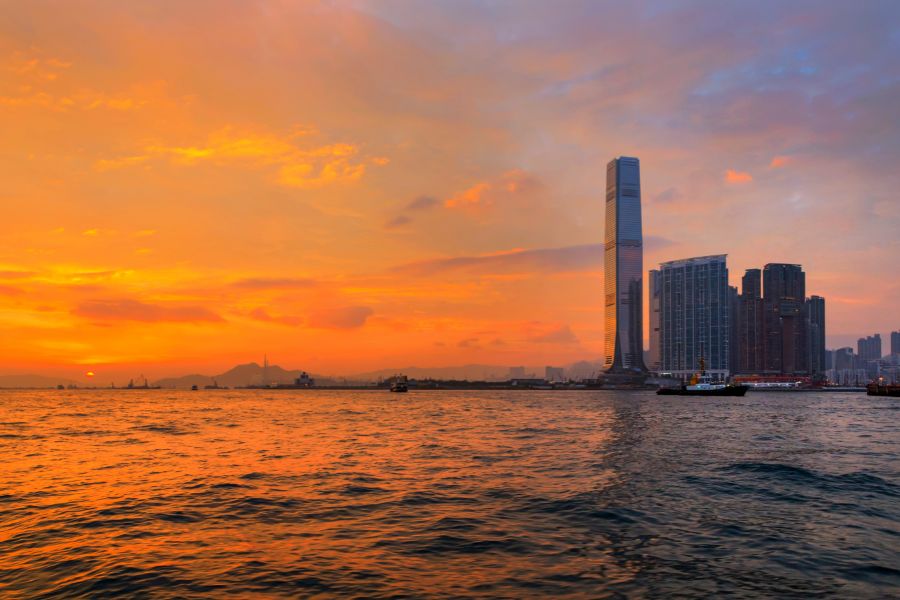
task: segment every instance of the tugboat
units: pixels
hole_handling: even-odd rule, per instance
[[[393,378],[391,383],[390,392],[404,393],[408,391],[408,378],[404,375],[398,375]]]
[[[701,357],[699,361],[700,371],[692,376],[689,385],[683,385],[679,388],[661,388],[657,390],[657,395],[709,396],[744,396],[749,388],[747,385],[736,385],[720,383],[714,383],[711,376],[706,373],[704,359]]]
[[[883,377],[865,386],[867,390],[867,395],[874,396],[881,396],[900,397],[900,384],[885,384]]]

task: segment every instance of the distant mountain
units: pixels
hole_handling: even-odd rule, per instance
[[[54,388],[61,384],[65,386],[72,385],[84,385],[84,384],[70,379],[29,374],[23,375],[8,375],[0,376],[0,388]]]
[[[412,379],[428,379],[501,381],[509,378],[509,366],[476,364],[442,367],[414,367],[381,369],[342,377],[329,377],[311,374],[318,385],[353,384],[363,384],[379,381],[401,373]],[[266,374],[262,365],[253,362],[236,366],[223,373],[211,376],[196,374],[161,379],[152,383],[165,388],[189,388],[194,385],[201,387],[215,384],[225,387],[242,387],[262,384],[265,378],[267,383],[291,383],[301,375],[302,370],[288,370],[276,365],[270,365]],[[602,361],[581,361],[564,365],[566,378],[582,379],[595,376],[602,368]],[[544,377],[544,367],[525,367],[526,376]]]
[[[253,362],[236,366],[226,372],[212,376],[208,376],[197,374],[161,379],[153,383],[164,388],[188,388],[194,385],[201,387],[216,383],[220,386],[229,387],[242,387],[250,385],[260,385],[264,383],[291,383],[300,376],[302,370],[286,370],[276,365],[270,365],[267,370],[257,363]]]
[[[509,378],[510,366],[478,364],[467,365],[446,367],[419,367],[411,366],[403,368],[383,369],[353,375],[347,379],[359,381],[376,381],[401,373],[413,379],[475,380],[494,381],[503,381]],[[562,365],[566,377],[580,380],[597,376],[603,367],[603,361],[578,361],[578,362]],[[525,376],[541,378],[545,376],[545,368],[541,366],[525,366]]]

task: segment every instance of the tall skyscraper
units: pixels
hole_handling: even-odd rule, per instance
[[[821,296],[812,295],[806,302],[807,328],[808,336],[807,340],[809,372],[813,374],[822,374],[831,367],[826,364],[825,335],[825,300]]]
[[[891,348],[891,354],[900,354],[900,331],[891,332],[890,344]]]
[[[642,275],[643,271],[640,172],[638,158],[620,157],[608,162],[607,169],[605,219],[605,366],[609,372],[646,371],[643,359],[642,296]]]
[[[769,263],[763,269],[764,340],[764,372],[776,374],[806,374],[809,370],[806,346],[805,289],[805,275],[800,265],[792,264]]]
[[[742,292],[740,297],[737,322],[738,334],[738,353],[739,359],[735,369],[743,373],[759,373],[763,371],[764,340],[763,327],[763,305],[761,271],[757,269],[747,269],[742,279]]]
[[[700,357],[704,359],[707,371],[716,378],[725,379],[730,373],[730,350],[729,291],[726,255],[715,255],[667,262],[660,265],[661,290],[660,311],[661,371],[685,378],[696,372]]]
[[[661,367],[660,314],[661,282],[660,271],[654,269],[649,271],[648,275],[649,297],[649,345],[648,362],[647,366],[651,372],[659,372]]]

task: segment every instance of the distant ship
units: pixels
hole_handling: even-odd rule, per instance
[[[866,386],[867,391],[867,395],[874,396],[881,396],[900,397],[900,384],[885,384],[880,381],[876,382],[872,382]]]
[[[404,375],[398,375],[393,378],[391,383],[390,390],[392,392],[403,393],[408,392],[408,378]]]
[[[129,380],[128,385],[124,388],[118,388],[121,389],[127,389],[131,390],[136,389],[142,390],[151,389],[161,389],[161,386],[149,386],[148,381],[145,377],[143,385],[136,385],[133,379]]]
[[[700,371],[694,375],[688,385],[683,385],[679,388],[670,388],[662,387],[657,390],[657,395],[709,396],[744,396],[750,387],[746,385],[735,385],[713,382],[712,377],[706,373],[704,360],[701,356],[699,363],[700,363]]]

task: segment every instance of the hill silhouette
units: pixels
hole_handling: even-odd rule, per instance
[[[242,387],[250,385],[261,385],[265,383],[291,383],[300,376],[302,370],[288,370],[276,365],[269,365],[267,370],[257,363],[253,362],[238,365],[220,374],[211,376],[194,374],[178,377],[163,378],[153,383],[164,388],[188,388],[194,385],[201,387],[216,383],[220,386],[227,387]]]

